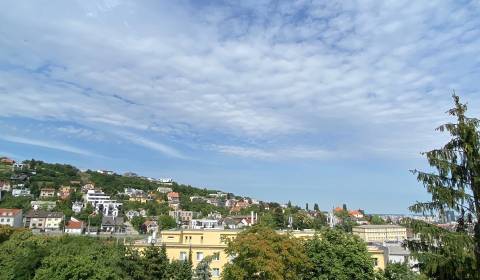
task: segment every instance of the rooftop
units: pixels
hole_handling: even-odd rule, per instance
[[[22,209],[14,209],[0,208],[0,216],[14,216],[18,214],[19,213],[21,213]]]
[[[356,228],[361,228],[368,229],[385,228],[404,228],[403,226],[395,225],[360,225],[358,226],[353,227]]]

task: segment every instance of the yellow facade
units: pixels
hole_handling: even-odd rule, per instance
[[[226,239],[234,239],[241,230],[218,230],[212,229],[210,230],[166,230],[159,233],[156,244],[159,246],[164,243],[165,244],[168,257],[172,260],[184,260],[188,258],[190,250],[192,254],[192,261],[194,268],[204,257],[213,256],[213,260],[210,265],[213,279],[219,279],[223,269],[224,265],[230,261],[230,257],[224,252],[227,247]],[[385,269],[385,258],[384,251],[379,248],[369,246],[368,249],[371,254],[377,269]],[[313,238],[315,231],[291,231],[290,233],[297,238]],[[146,243],[136,243],[133,246],[141,250],[150,245]],[[286,233],[286,231],[281,231],[278,233]]]
[[[407,239],[407,232],[406,228],[401,226],[395,225],[363,225],[359,226],[353,227],[352,232],[357,235],[366,242],[374,242],[395,241],[402,241]]]

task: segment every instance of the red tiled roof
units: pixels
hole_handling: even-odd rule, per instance
[[[169,197],[173,197],[171,198],[176,197],[178,198],[179,197],[179,193],[177,192],[170,192],[166,195]]]
[[[23,210],[19,209],[14,209],[0,208],[0,216],[14,216],[21,212]]]
[[[84,222],[82,221],[76,220],[78,221],[71,220],[67,223],[66,228],[69,229],[82,229],[84,224]]]

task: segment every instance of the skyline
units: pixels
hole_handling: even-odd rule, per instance
[[[426,168],[426,161],[418,154],[445,143],[445,135],[435,131],[436,127],[450,119],[444,112],[452,106],[451,95],[454,89],[469,106],[468,116],[480,116],[480,96],[474,92],[480,70],[479,2],[409,3],[405,1],[348,3],[343,1],[326,3],[253,1],[241,2],[185,1],[167,2],[147,1],[140,4],[132,1],[78,1],[74,4],[57,1],[27,3],[7,1],[1,3],[0,20],[0,154],[20,159],[34,158],[52,162],[69,163],[81,168],[110,169],[118,172],[133,171],[141,175],[172,178],[181,183],[217,189],[266,200],[285,202],[289,200],[301,206],[317,202],[323,210],[345,203],[351,208],[362,208],[370,212],[406,213],[408,205],[428,199],[427,193],[408,170]]]

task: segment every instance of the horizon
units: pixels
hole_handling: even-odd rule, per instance
[[[409,169],[428,169],[428,161],[419,154],[446,143],[447,135],[434,130],[441,124],[451,120],[445,112],[454,105],[451,96],[454,91],[469,105],[468,116],[480,116],[480,96],[476,91],[480,69],[479,2],[410,3],[406,1],[354,4],[341,1],[321,3],[261,1],[174,1],[111,1],[57,1],[39,1],[27,4],[11,1],[0,2],[0,40],[3,50],[0,55],[0,154],[20,160],[33,158],[49,162],[70,164],[79,168],[114,170],[120,174],[129,171],[148,177],[169,177],[180,183],[225,191],[266,201],[291,202],[301,207],[318,203],[322,210],[345,204],[351,209],[363,209],[369,213],[410,213],[408,207],[418,201],[428,201],[430,197]]]

